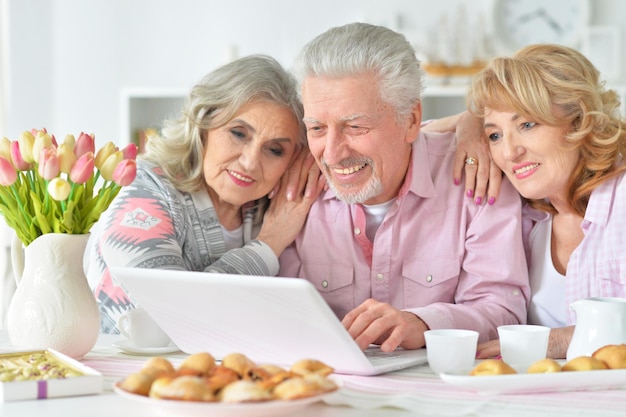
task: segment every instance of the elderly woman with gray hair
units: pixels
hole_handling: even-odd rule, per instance
[[[307,149],[302,121],[303,112],[292,76],[271,57],[256,55],[239,59],[213,71],[193,87],[180,117],[165,122],[160,135],[149,138],[145,155],[140,155],[136,180],[121,192],[93,229],[85,260],[88,279],[98,302],[101,314],[101,332],[117,333],[117,319],[125,310],[136,307],[132,295],[126,293],[109,273],[109,267],[117,266],[264,275],[277,275],[278,257],[299,231],[311,205],[324,183]]]

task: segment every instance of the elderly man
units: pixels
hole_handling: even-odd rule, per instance
[[[361,347],[379,343],[382,350],[391,351],[399,347],[413,349],[425,346],[423,331],[438,328],[465,328],[479,331],[481,342],[497,337],[497,325],[525,323],[529,293],[527,269],[521,235],[520,197],[506,180],[502,183],[497,207],[491,207],[468,197],[451,179],[456,140],[453,133],[420,133],[422,71],[413,49],[403,36],[383,27],[355,23],[328,30],[305,46],[295,63],[294,71],[300,82],[309,146],[330,187],[314,204],[299,236],[280,258],[280,276],[305,278],[315,285]],[[468,158],[467,163],[476,163],[475,158]]]

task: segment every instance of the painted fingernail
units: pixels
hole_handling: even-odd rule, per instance
[[[471,190],[467,190],[467,196],[470,198],[474,197],[473,196],[473,190],[469,189]]]
[[[477,351],[476,354],[475,358],[478,359],[479,357],[481,352],[479,351]]]
[[[488,203],[489,205],[493,205],[495,202],[495,197],[490,197],[488,201]]]
[[[480,205],[482,201],[482,197],[477,197],[475,200],[475,204],[478,205]]]
[[[454,183],[455,185],[459,185],[460,183],[460,179],[458,178],[454,178]]]
[[[502,359],[502,356],[500,355],[498,355],[493,358],[499,360]]]

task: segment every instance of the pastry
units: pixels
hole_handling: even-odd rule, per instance
[[[171,362],[165,358],[159,357],[152,357],[146,361],[142,368],[142,372],[145,372],[157,374],[174,373],[175,369]]]
[[[235,371],[229,368],[220,365],[215,367],[207,378],[206,383],[209,388],[212,392],[216,393],[224,387],[229,384],[236,381],[240,380],[239,374]]]
[[[318,360],[312,359],[304,359],[300,360],[293,364],[290,370],[295,373],[300,375],[304,375],[312,373],[317,374],[324,376],[329,375],[334,372],[333,368]]]
[[[200,352],[188,356],[180,365],[177,371],[178,375],[187,375],[206,376],[211,372],[216,365],[214,357],[210,354],[206,352]]]
[[[535,362],[528,368],[527,373],[544,373],[561,372],[562,368],[560,364],[553,359],[545,358]]]
[[[132,393],[158,399],[185,401],[214,402],[219,401],[231,403],[266,401],[276,399],[286,400],[307,397],[334,390],[338,387],[334,382],[325,376],[334,370],[321,362],[308,359],[297,362],[294,366],[303,376],[275,365],[256,365],[242,353],[233,353],[226,356],[218,366],[211,354],[203,352],[188,356],[176,370],[168,359],[156,357],[148,359],[139,371],[129,375],[117,384],[119,388]]]
[[[570,360],[563,365],[562,371],[582,371],[597,370],[608,369],[607,365],[602,361],[593,357],[585,356],[580,356]]]
[[[265,389],[254,382],[246,380],[240,380],[229,384],[222,389],[219,396],[222,402],[231,403],[250,402],[254,402],[271,400],[272,396],[269,390]]]
[[[256,366],[254,362],[249,359],[248,357],[243,354],[239,353],[230,353],[223,358],[221,364],[226,367],[235,370],[243,378],[250,370]]]
[[[166,375],[170,375],[174,373],[174,366],[166,359],[158,357],[153,357],[148,360],[138,372],[128,375],[118,386],[128,392],[146,396],[149,395],[152,383],[158,378]]]
[[[503,361],[498,359],[486,359],[481,362],[477,365],[474,368],[468,375],[477,376],[499,375],[510,374],[516,374],[517,372],[509,365]]]
[[[148,396],[153,382],[156,378],[156,376],[141,372],[137,372],[129,375],[121,381],[118,385],[120,388],[128,392],[144,396]]]
[[[602,361],[606,364],[608,368],[613,369],[622,369],[626,368],[626,344],[615,344],[604,346],[596,350],[591,356]]]
[[[279,384],[288,379],[296,377],[301,377],[301,376],[290,371],[284,371],[274,375],[269,378],[259,382],[260,385],[265,388],[271,390]]]
[[[192,375],[184,375],[171,378],[163,377],[168,379],[158,383],[151,392],[151,396],[163,399],[189,401],[216,401],[217,399],[214,394],[207,386],[205,378]]]
[[[284,369],[278,366],[265,364],[266,365],[260,365],[250,368],[247,373],[244,377],[244,379],[248,379],[254,381],[265,381],[269,379],[273,376],[279,374],[286,372]]]

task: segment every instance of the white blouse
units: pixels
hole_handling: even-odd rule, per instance
[[[528,314],[528,323],[547,326],[553,328],[566,326],[567,320],[567,307],[565,303],[565,276],[559,273],[554,267],[551,255],[551,241],[552,219],[551,216],[549,220],[536,223],[530,234],[530,247],[531,253],[529,271],[531,294],[531,299]]]

